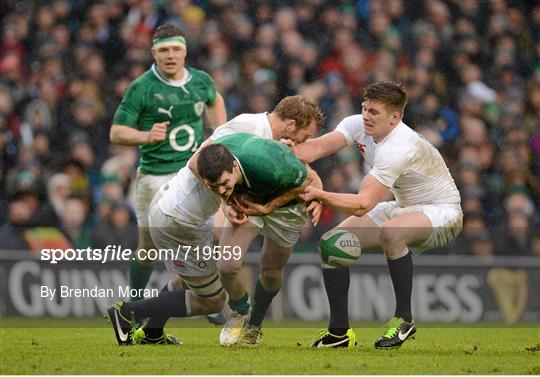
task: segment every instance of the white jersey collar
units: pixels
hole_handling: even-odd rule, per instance
[[[159,80],[167,85],[175,87],[179,87],[182,88],[191,80],[192,76],[188,69],[185,67],[183,68],[184,72],[182,79],[178,80],[170,80],[161,75],[156,66],[154,62],[151,67],[151,70],[154,74]]]

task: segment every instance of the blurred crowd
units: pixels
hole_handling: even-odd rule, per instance
[[[264,1],[114,0],[78,1],[74,0],[34,1],[1,1],[0,84],[0,249],[39,249],[46,246],[99,248],[111,243],[136,248],[136,224],[132,206],[133,180],[137,163],[137,149],[112,145],[107,138],[112,117],[127,85],[151,65],[151,32],[162,23],[174,23],[186,33],[188,50],[187,64],[208,71],[225,100],[229,118],[243,112],[269,112],[282,96],[300,93],[315,99],[328,117],[325,132],[333,129],[342,118],[360,112],[362,88],[378,80],[399,80],[405,84],[410,98],[403,121],[426,137],[441,151],[461,191],[465,225],[459,240],[442,252],[463,255],[540,255],[539,209],[540,199],[540,6],[528,1],[495,0],[485,1],[452,0]],[[357,151],[351,149],[313,164],[329,191],[356,192],[360,181],[368,170]],[[296,251],[313,251],[319,236],[346,216],[326,207],[317,229],[307,224]]]

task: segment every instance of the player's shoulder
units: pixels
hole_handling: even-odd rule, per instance
[[[240,132],[246,132],[258,136],[271,138],[271,130],[265,113],[252,114],[250,113],[245,113],[238,115],[216,129],[211,138],[214,139],[228,134]]]
[[[409,148],[409,149],[414,150],[418,149],[421,145],[426,144],[430,144],[423,136],[405,124],[403,122],[402,125],[399,129],[397,133],[394,142],[403,144]]]
[[[139,76],[132,81],[129,85],[127,89],[131,94],[138,94],[142,93],[144,95],[145,92],[157,82],[159,82],[155,77],[155,76],[150,69]]]
[[[265,113],[243,113],[234,117],[232,120],[239,122],[246,122],[244,123],[252,122],[255,120],[260,120],[265,118],[267,114]]]
[[[248,148],[252,150],[257,150],[263,153],[268,153],[268,150],[274,150],[276,151],[281,149],[285,144],[279,142],[272,139],[260,136],[245,132],[236,133],[244,136],[241,137],[246,141],[244,145]],[[287,149],[291,149],[287,147]]]
[[[243,129],[245,129],[251,133],[258,134],[258,132],[250,132],[254,131],[268,123],[266,113],[244,113],[238,115],[229,121],[232,125],[236,125]]]
[[[408,145],[411,144],[415,144],[421,139],[420,135],[404,123],[400,122],[387,138],[388,143],[401,144],[399,143]]]
[[[356,127],[363,128],[363,118],[362,114],[355,114],[346,117],[342,119],[338,126],[343,126]]]
[[[151,82],[153,82],[158,81],[151,69],[147,70],[132,81],[131,86],[142,86],[147,85]]]
[[[349,135],[348,138],[355,139],[359,137],[363,134],[364,128],[363,116],[360,114],[355,114],[346,117],[341,120],[337,126],[336,129],[347,135]]]
[[[189,66],[186,65],[185,67],[191,75],[191,80],[204,82],[210,84],[213,82],[210,75],[206,72],[206,71]]]
[[[214,140],[215,143],[227,144],[229,142],[234,142],[245,141],[255,136],[251,134],[246,132],[233,132],[235,133],[227,134],[228,135],[219,136],[215,139]]]
[[[345,137],[349,145],[353,144],[353,142],[365,139],[364,129],[363,116],[360,114],[356,114],[354,115],[348,116],[342,119],[336,127],[335,131],[342,133]]]
[[[380,145],[377,149],[377,154],[382,155],[399,155],[401,156],[413,153],[421,139],[421,137],[413,130],[404,123],[402,121],[388,136]]]

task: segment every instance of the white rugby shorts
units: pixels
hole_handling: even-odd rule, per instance
[[[366,214],[376,225],[380,227],[386,222],[400,215],[415,212],[422,212],[429,218],[432,224],[432,232],[430,236],[422,245],[409,248],[416,253],[421,253],[427,250],[442,247],[451,243],[461,231],[463,223],[463,214],[460,204],[422,204],[405,207],[398,206],[396,201],[381,202]],[[414,227],[413,223],[410,227]]]
[[[200,277],[212,275],[217,271],[215,258],[213,256],[205,257],[209,250],[212,250],[213,244],[213,218],[206,224],[200,225],[196,225],[185,223],[180,220],[164,214],[157,205],[151,205],[149,217],[150,234],[155,245],[160,253],[160,258],[165,264],[167,271],[187,277]],[[171,250],[171,253],[165,256],[164,250]]]
[[[262,234],[271,239],[279,245],[286,248],[293,247],[296,243],[307,219],[307,214],[304,203],[298,203],[293,205],[280,208],[265,216],[250,216],[248,221],[260,229]]]

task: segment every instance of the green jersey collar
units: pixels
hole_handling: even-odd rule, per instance
[[[192,76],[188,69],[184,66],[184,75],[182,79],[178,80],[170,80],[164,77],[158,70],[154,62],[151,67],[151,70],[158,79],[167,85],[175,87],[179,87],[182,88],[191,80]]]

